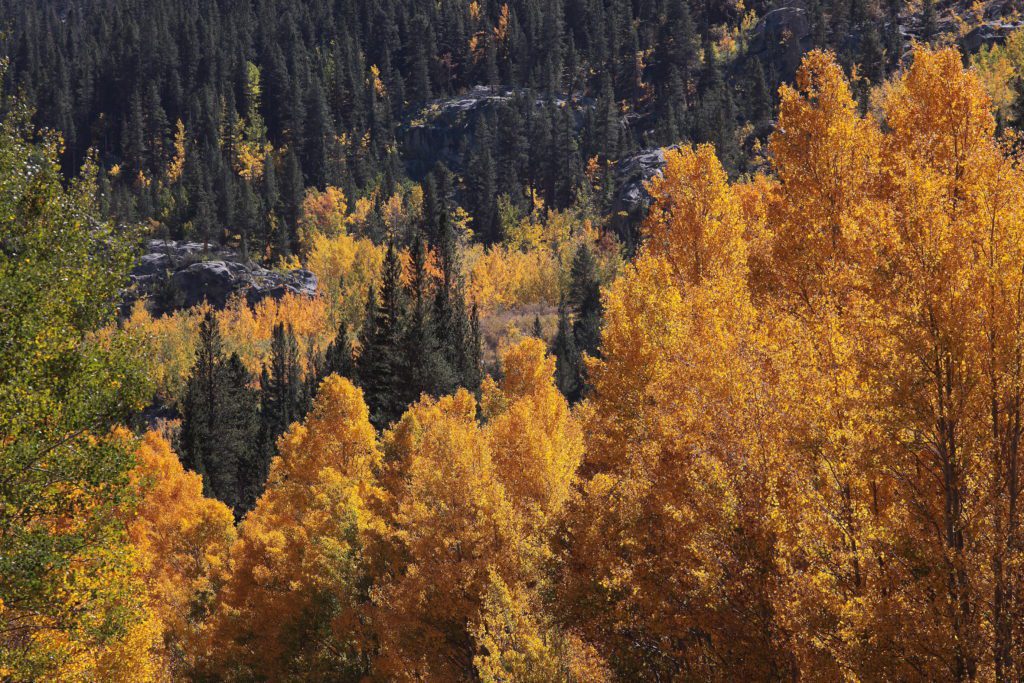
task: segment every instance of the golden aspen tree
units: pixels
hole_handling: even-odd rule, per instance
[[[785,590],[778,603],[787,627],[795,633],[794,646],[800,668],[823,680],[839,678],[857,668],[863,654],[857,615],[871,581],[870,539],[875,518],[871,505],[875,467],[864,441],[870,429],[861,403],[867,399],[855,356],[861,348],[854,311],[862,288],[856,265],[870,247],[866,237],[885,210],[878,196],[881,131],[874,120],[860,116],[841,67],[829,53],[814,50],[805,57],[793,87],[781,87],[779,123],[769,143],[778,182],[768,202],[768,222],[772,227],[767,275],[769,298],[758,299],[764,315],[772,320],[773,338],[781,341],[773,355],[783,391],[778,409],[786,418],[787,459],[792,467],[790,506],[784,513],[779,548]]]
[[[487,423],[485,428],[498,476],[517,510],[528,518],[535,530],[553,520],[567,500],[583,451],[582,431],[570,412],[567,402],[554,383],[555,359],[547,355],[544,341],[528,338],[505,350],[501,358],[504,375],[499,385],[489,378],[485,381],[483,404]]]
[[[468,680],[473,678],[474,643],[468,627],[479,615],[489,574],[492,570],[508,582],[523,582],[530,552],[517,515],[498,479],[490,447],[476,420],[477,403],[469,393],[461,389],[457,394],[437,400],[426,398],[412,406],[385,437],[384,446],[392,470],[386,475],[388,532],[378,547],[381,582],[374,590],[376,632],[381,652],[373,666],[376,674],[392,679]]]
[[[361,535],[377,523],[368,506],[377,495],[374,474],[381,457],[361,391],[344,378],[330,376],[322,383],[313,408],[303,424],[296,423],[280,438],[265,492],[240,526],[239,539],[232,552],[233,571],[223,591],[210,631],[209,668],[216,674],[227,678],[260,676],[275,680],[348,675],[358,677],[365,672],[366,650],[359,628],[359,608],[366,600]]]
[[[865,333],[875,336],[863,362],[868,380],[883,392],[876,413],[882,469],[887,475],[893,512],[884,547],[890,604],[874,623],[875,628],[892,630],[904,663],[891,675],[965,680],[995,674],[989,605],[1007,606],[991,589],[991,505],[1005,506],[991,467],[1015,456],[1015,437],[1001,432],[1014,421],[1016,369],[998,361],[1017,354],[1019,316],[999,304],[999,290],[1015,291],[1020,261],[1019,174],[1000,159],[989,99],[975,76],[964,69],[957,51],[918,52],[910,69],[894,86],[882,108],[889,131],[883,144],[884,182],[891,218],[876,236],[876,262],[869,263],[871,298]],[[1008,680],[1004,647],[998,676]]]
[[[814,50],[806,55],[796,77],[796,88],[784,84],[780,89],[779,124],[770,141],[773,168],[780,182],[769,220],[774,230],[775,274],[788,295],[802,299],[806,306],[814,308],[816,296],[837,297],[850,285],[844,264],[854,257],[859,235],[872,208],[870,199],[877,183],[880,132],[874,120],[860,116],[841,67],[830,53]]]
[[[506,681],[521,683],[549,683],[553,681],[563,681],[577,683],[601,683],[613,680],[607,666],[595,650],[573,634],[562,632],[543,616],[543,608],[536,604],[536,596],[520,586],[508,586],[497,574],[491,573],[486,589],[481,617],[472,630],[478,653],[474,659],[477,676],[482,683],[498,683]]]
[[[144,582],[149,605],[160,628],[164,646],[163,656],[170,673],[176,678],[187,676],[201,647],[199,635],[216,593],[228,575],[230,548],[236,537],[232,511],[220,501],[203,497],[201,476],[184,470],[168,442],[155,432],[147,432],[136,450],[137,463],[131,474],[139,502],[128,524],[128,534],[137,555],[136,571]]]
[[[568,612],[568,620],[613,663],[620,678],[774,679],[791,677],[793,668],[787,636],[775,616],[774,523],[784,490],[785,464],[781,459],[765,330],[748,293],[744,214],[710,146],[668,154],[664,178],[651,184],[656,203],[643,229],[650,237],[644,252],[606,294],[602,359],[592,363],[593,397],[584,408],[586,446],[583,493],[569,519],[559,606]]]

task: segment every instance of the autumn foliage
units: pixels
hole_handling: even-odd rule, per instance
[[[912,65],[887,91],[880,120],[859,114],[842,71],[827,53],[809,53],[793,87],[782,88],[778,128],[771,141],[775,179],[730,186],[709,147],[681,151],[669,158],[664,179],[656,180],[645,250],[607,295],[603,359],[593,363],[594,396],[585,410],[587,444],[581,496],[571,514],[559,604],[625,678],[877,680],[1015,680],[1021,675],[1018,474],[1021,350],[1022,179],[1016,159],[997,141],[988,96],[955,51],[917,51]]]
[[[665,171],[648,186],[653,200],[640,252],[603,293],[604,321],[599,357],[588,358],[589,395],[572,408],[554,384],[556,364],[541,339],[525,338],[500,350],[500,370],[474,393],[422,397],[382,433],[373,428],[362,390],[335,374],[323,380],[310,413],[280,436],[265,493],[236,528],[226,507],[202,497],[200,478],[183,470],[166,441],[152,432],[142,439],[130,480],[137,502],[124,508],[135,573],[120,580],[143,587],[136,626],[88,666],[116,680],[140,652],[136,679],[546,681],[731,680],[1020,680],[1024,675],[1024,537],[1020,496],[1024,395],[1024,172],[1012,147],[997,135],[990,97],[956,51],[916,51],[906,71],[886,87],[876,113],[860,113],[840,65],[827,52],[809,52],[793,86],[782,87],[778,125],[770,141],[772,173],[732,183],[708,144],[667,153]],[[312,341],[332,314],[325,303],[284,300],[252,311],[230,308],[219,315],[246,363],[258,363],[267,325],[284,317]],[[340,271],[375,258],[341,230],[311,242]],[[502,271],[486,259],[513,260],[511,252],[478,254],[478,273]],[[182,329],[172,318],[156,324],[138,311],[128,325]],[[339,197],[313,197],[326,222]]]

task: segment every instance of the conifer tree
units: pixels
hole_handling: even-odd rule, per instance
[[[598,350],[603,309],[601,304],[600,279],[597,270],[597,263],[592,251],[587,244],[581,244],[577,250],[573,260],[567,302],[572,312],[573,318],[572,328],[574,340],[578,351],[596,356]]]
[[[396,247],[392,241],[388,247],[384,262],[381,283],[378,292],[371,288],[371,294],[368,298],[366,316],[360,335],[361,351],[356,363],[356,376],[370,409],[371,421],[381,430],[399,418],[407,405],[408,387],[403,380],[403,367],[402,346],[406,313],[401,281],[401,266]]]
[[[322,375],[336,374],[350,379],[354,377],[355,369],[355,363],[353,355],[352,335],[347,322],[342,320],[334,340],[328,346],[324,356],[324,366]]]
[[[403,341],[404,371],[408,402],[416,401],[422,393],[438,396],[453,392],[457,385],[456,378],[440,346],[437,336],[437,329],[432,320],[432,288],[426,268],[426,246],[418,234],[414,239],[410,251],[412,274],[408,289],[408,315]]]
[[[486,117],[482,117],[477,125],[468,165],[467,186],[473,217],[473,229],[486,242],[498,242],[501,238],[496,199],[498,194],[497,171],[492,150],[494,143],[493,130]]]
[[[262,369],[260,380],[260,401],[258,447],[260,455],[258,466],[251,471],[246,481],[246,504],[250,509],[262,491],[272,458],[276,453],[276,441],[292,423],[302,419],[308,409],[306,392],[299,355],[299,347],[290,324],[278,323],[272,331],[270,364]]]
[[[200,333],[195,365],[187,382],[182,410],[181,453],[184,466],[202,475],[206,494],[225,502],[239,517],[246,508],[246,486],[249,473],[257,467],[255,398],[249,387],[249,375],[236,354],[226,357],[223,348],[223,342],[216,318],[209,312],[200,324]]]
[[[580,398],[583,386],[582,375],[582,359],[579,349],[576,344],[567,306],[563,303],[559,306],[558,326],[553,345],[552,352],[556,359],[556,370],[555,374],[556,384],[564,396],[571,401],[575,401]]]

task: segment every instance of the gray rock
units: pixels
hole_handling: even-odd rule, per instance
[[[665,164],[665,151],[678,149],[677,144],[666,148],[647,149],[618,161],[616,168],[616,178],[618,189],[615,203],[617,212],[632,214],[645,212],[650,202],[650,198],[645,188],[645,184],[656,175],[660,174]]]
[[[444,162],[452,171],[461,172],[462,150],[473,143],[476,123],[479,117],[489,111],[496,111],[501,105],[511,103],[518,98],[532,99],[534,107],[539,108],[548,105],[571,108],[577,127],[582,126],[584,113],[594,102],[588,97],[574,97],[570,102],[564,96],[536,94],[530,90],[477,86],[464,94],[432,101],[402,123],[398,132],[403,157],[406,161],[407,171],[416,179],[433,168],[437,162]]]
[[[223,308],[233,296],[242,296],[251,306],[266,298],[278,299],[289,293],[305,296],[315,296],[318,290],[317,278],[311,271],[300,269],[283,272],[270,270],[245,260],[232,250],[225,248],[210,249],[200,243],[151,240],[146,244],[147,252],[139,260],[130,277],[130,285],[124,294],[122,311],[128,311],[136,300],[145,299],[153,314],[162,314],[208,302],[214,307]]]
[[[1024,22],[1001,20],[992,20],[977,26],[961,38],[961,48],[966,52],[972,54],[984,47],[1003,43],[1010,34],[1022,26]]]

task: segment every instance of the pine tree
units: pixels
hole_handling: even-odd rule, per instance
[[[567,302],[573,315],[573,336],[576,347],[580,352],[592,355],[597,355],[600,339],[600,333],[603,312],[600,289],[600,279],[597,270],[597,263],[591,250],[588,245],[581,243],[573,259]]]
[[[134,175],[144,170],[147,151],[145,128],[145,119],[143,108],[142,99],[139,92],[135,90],[130,97],[128,115],[123,127],[122,146],[127,171]]]
[[[758,59],[754,59],[751,66],[749,108],[750,119],[757,125],[762,125],[770,121],[773,109],[773,104],[771,94],[766,79],[762,61]]]
[[[368,299],[366,316],[360,335],[361,351],[356,363],[356,376],[371,412],[371,420],[378,429],[383,429],[400,417],[407,404],[408,388],[403,381],[403,368],[402,345],[406,312],[401,282],[401,265],[395,245],[391,241],[384,261],[381,284],[378,293],[371,287],[371,295]]]
[[[567,307],[564,303],[559,308],[558,327],[552,350],[556,358],[556,384],[564,396],[571,401],[575,401],[580,398],[583,384],[582,379],[582,358],[579,350],[576,345]]]
[[[212,450],[215,442],[217,423],[217,407],[220,397],[220,368],[224,361],[223,343],[218,322],[212,313],[207,313],[200,325],[196,359],[186,385],[181,432],[181,456],[185,467],[203,476],[205,492],[209,495],[212,489],[208,467],[213,457]]]
[[[250,482],[260,466],[260,452],[254,440],[259,431],[258,398],[255,391],[250,386],[251,377],[237,353],[232,353],[223,369],[225,391],[222,424],[215,442],[220,450],[225,469],[234,461],[235,469],[228,485],[233,487],[231,493],[234,503],[223,498],[220,499],[232,508],[237,519],[251,508],[255,499],[250,494]]]
[[[434,309],[433,318],[436,337],[459,386],[475,390],[480,385],[480,350],[479,329],[475,331],[473,321],[467,310],[465,298],[465,288],[459,244],[454,225],[446,218],[441,227],[442,231],[438,247],[442,276],[434,298]]]
[[[301,214],[305,188],[305,184],[298,156],[293,149],[289,149],[284,158],[283,163],[280,202],[282,223],[279,227],[278,250],[278,256],[287,256],[295,251],[297,227]]]
[[[714,143],[717,154],[726,168],[733,168],[738,156],[736,140],[736,113],[731,91],[728,85],[724,80],[716,58],[713,45],[709,42],[705,44],[704,57],[705,62],[701,80],[702,97],[699,111],[697,115],[695,135],[699,141]]]
[[[355,373],[355,362],[353,354],[352,336],[347,322],[341,321],[335,339],[328,345],[324,359],[323,376],[333,374],[352,379]]]
[[[251,507],[262,491],[269,469],[270,462],[276,453],[276,441],[292,423],[302,419],[308,407],[299,354],[299,347],[290,324],[278,323],[272,331],[270,365],[263,368],[260,380],[260,420],[258,441],[261,458],[258,468],[254,469],[247,484],[247,503]]]
[[[496,173],[496,167],[492,151],[494,140],[491,126],[486,117],[482,117],[478,122],[469,157],[467,180],[467,187],[469,198],[469,204],[472,209],[474,231],[486,242],[494,243],[501,240],[500,225],[498,220],[497,201],[498,191]]]
[[[934,4],[934,0],[923,0],[921,14],[921,37],[926,42],[932,42],[937,32],[937,18]]]
[[[549,150],[548,168],[547,168],[549,187],[547,199],[555,208],[565,208],[572,205],[583,176],[583,168],[576,139],[574,113],[567,107],[561,110],[556,108],[553,112],[554,143]]]
[[[247,480],[251,472],[258,467],[258,456],[254,446],[256,433],[255,398],[249,386],[249,374],[236,354],[225,357],[218,322],[209,312],[200,325],[200,335],[195,364],[187,382],[182,412],[181,453],[184,466],[202,475],[206,494],[225,502],[239,517],[247,508]]]
[[[408,388],[406,398],[410,403],[424,393],[439,396],[453,392],[458,385],[453,371],[441,349],[431,315],[431,285],[426,268],[426,249],[422,238],[418,235],[414,238],[410,252],[412,267],[412,276],[408,289],[409,308],[403,343],[403,359],[405,384]]]

